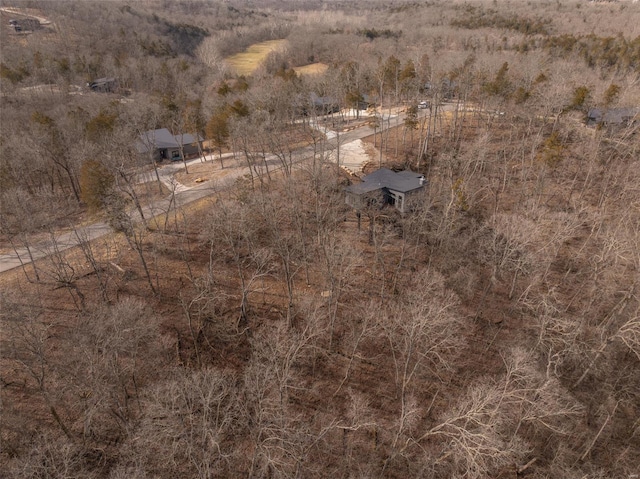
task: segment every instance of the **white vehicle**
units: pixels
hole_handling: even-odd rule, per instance
[[[428,101],[422,101],[418,103],[418,109],[426,109],[430,107],[430,105]]]

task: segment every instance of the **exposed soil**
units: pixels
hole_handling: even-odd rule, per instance
[[[188,174],[183,170],[178,171],[174,176],[178,183],[190,187],[196,186],[200,183],[214,179],[223,179],[233,172],[233,169],[238,168],[238,161],[231,158],[223,158],[222,162],[223,168],[219,159],[189,165],[188,170]]]

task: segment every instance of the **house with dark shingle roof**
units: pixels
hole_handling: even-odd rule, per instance
[[[395,172],[385,168],[381,168],[373,173],[362,178],[362,182],[346,187],[345,203],[357,210],[370,207],[382,207],[390,204],[403,213],[408,210],[408,200],[423,189],[426,185],[426,181],[423,175],[408,170]]]
[[[587,119],[586,124],[590,126],[596,125],[611,126],[628,126],[639,120],[640,122],[640,107],[624,107],[622,108],[609,108],[611,109],[594,108],[590,109],[587,115]]]
[[[151,153],[156,161],[161,161],[164,159],[170,159],[174,161],[182,160],[181,153],[181,149],[185,157],[199,152],[200,148],[198,144],[203,141],[203,137],[183,133],[175,135],[171,134],[167,128],[151,130],[141,134],[135,146],[137,150],[140,154],[147,154]]]
[[[313,91],[310,95],[310,100],[313,107],[318,114],[325,115],[341,111],[337,100],[332,97],[328,96],[319,96],[315,93]]]
[[[87,83],[88,88],[95,92],[107,93],[116,91],[118,84],[117,80],[114,78],[99,78]]]

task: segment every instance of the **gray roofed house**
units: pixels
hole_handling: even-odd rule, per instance
[[[408,209],[408,198],[424,188],[426,181],[423,175],[408,170],[395,172],[385,168],[381,168],[373,173],[362,178],[362,182],[346,187],[345,203],[358,210],[367,207],[377,206],[381,207],[387,204],[391,205],[403,213]]]
[[[158,161],[165,159],[171,159],[172,161],[183,160],[180,153],[181,147],[185,157],[199,152],[199,142],[203,141],[202,137],[184,133],[176,135],[171,134],[167,128],[146,131],[139,138],[135,146],[137,150],[140,154],[147,154],[152,151],[154,159]]]
[[[640,107],[625,107],[621,108],[613,108],[609,109],[593,108],[588,112],[586,125],[600,125],[598,124],[614,126],[612,125],[624,126],[629,125],[640,119]]]
[[[105,93],[109,92],[113,92],[117,89],[118,83],[115,78],[99,78],[87,84],[87,85],[92,91]]]
[[[327,96],[319,96],[315,93],[313,91],[310,95],[311,102],[317,113],[325,115],[338,112],[340,109],[338,102],[333,97]]]

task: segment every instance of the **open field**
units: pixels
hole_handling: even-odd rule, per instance
[[[297,67],[293,68],[296,73],[300,75],[317,75],[325,73],[328,69],[328,65],[321,63],[315,63]]]
[[[257,69],[270,53],[278,50],[282,48],[286,45],[286,40],[270,40],[251,45],[245,52],[236,54],[225,59],[225,60],[238,75],[251,75]]]

